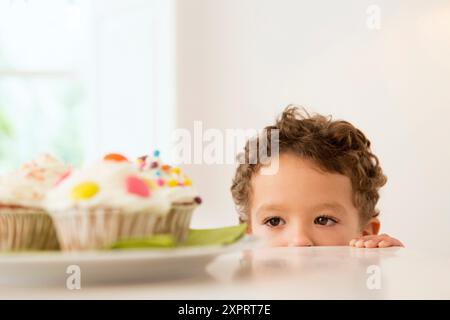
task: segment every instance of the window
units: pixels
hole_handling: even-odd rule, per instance
[[[80,164],[84,158],[83,135],[83,115],[88,100],[89,88],[83,78],[83,69],[89,50],[85,35],[89,33],[89,24],[83,23],[82,19],[88,18],[89,1],[78,0],[69,2],[58,0],[25,1],[21,0],[12,1],[0,0],[0,155],[0,171],[9,170],[42,152],[50,152],[71,163]]]
[[[164,0],[0,0],[0,174],[44,152],[49,152],[76,166],[107,152],[123,152],[135,157],[149,152],[155,147],[168,151],[173,120],[173,98],[175,89],[173,85],[173,6],[171,1]]]

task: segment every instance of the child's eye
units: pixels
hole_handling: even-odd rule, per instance
[[[324,226],[332,226],[338,223],[338,222],[335,218],[327,216],[319,216],[314,220],[314,224],[316,224]]]
[[[275,227],[286,224],[285,223],[285,222],[282,218],[278,217],[272,217],[264,221],[264,224],[270,227]]]

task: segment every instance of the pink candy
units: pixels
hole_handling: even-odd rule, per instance
[[[128,193],[136,195],[145,198],[150,196],[150,190],[148,186],[145,182],[145,181],[137,177],[133,176],[129,176],[126,180],[125,182]]]
[[[70,170],[66,172],[60,176],[57,180],[55,184],[55,186],[58,186],[60,184],[71,175],[71,171]]]

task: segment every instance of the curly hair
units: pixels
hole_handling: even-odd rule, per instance
[[[379,215],[376,205],[379,199],[379,189],[386,184],[387,180],[380,166],[378,158],[371,152],[371,143],[362,132],[347,121],[337,120],[317,114],[311,115],[304,109],[290,104],[284,111],[274,125],[267,126],[264,131],[270,141],[270,133],[273,129],[278,130],[278,137],[279,153],[290,153],[312,161],[325,172],[342,174],[350,178],[353,192],[353,202],[359,213],[363,224],[371,219]],[[237,158],[248,160],[241,162],[237,168],[231,187],[231,192],[242,223],[249,220],[251,199],[252,195],[251,180],[264,164],[260,161],[248,161],[252,157],[251,146],[254,140],[261,141],[261,136],[247,141],[244,151]],[[275,150],[270,150],[270,142],[266,153],[270,155]]]

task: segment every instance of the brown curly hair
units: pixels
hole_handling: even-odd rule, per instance
[[[353,192],[353,201],[360,214],[362,224],[379,215],[376,205],[379,199],[379,189],[386,184],[387,180],[379,164],[379,159],[371,152],[371,143],[362,132],[347,121],[332,120],[331,116],[327,117],[317,114],[311,115],[304,109],[290,104],[284,111],[274,125],[265,128],[264,134],[270,142],[272,130],[278,130],[278,137],[279,153],[291,153],[312,161],[326,172],[342,174],[350,178]],[[254,174],[258,173],[264,162],[256,154],[257,161],[252,160],[251,144],[256,142],[260,146],[261,135],[247,141],[244,151],[237,157],[241,161],[236,171],[231,188],[231,192],[242,223],[249,220],[249,212],[252,193],[251,186],[251,180]],[[265,154],[271,156],[274,150],[270,150],[270,143],[266,143],[268,149]]]

